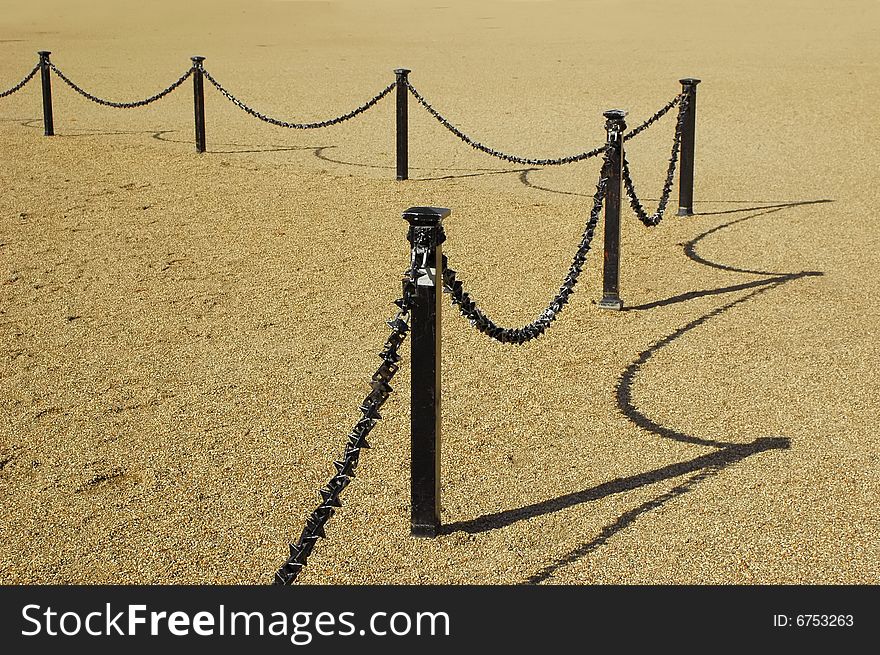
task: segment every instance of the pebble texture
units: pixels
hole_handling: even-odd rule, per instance
[[[415,86],[462,130],[493,147],[523,156],[554,157],[586,150],[604,142],[602,110],[623,106],[634,126],[679,92],[679,77],[699,76],[695,217],[676,218],[674,201],[662,225],[649,231],[623,206],[621,287],[626,312],[599,310],[602,227],[570,305],[545,336],[524,347],[501,346],[476,332],[447,304],[443,318],[443,536],[423,541],[408,537],[409,372],[406,358],[355,478],[299,580],[299,584],[877,583],[880,578],[880,440],[878,408],[880,248],[877,225],[879,6],[867,0],[754,3],[509,1],[231,2],[73,3],[51,0],[5,10],[0,78],[5,89],[30,69],[40,48],[84,89],[115,101],[149,96],[177,77],[195,53],[226,88],[267,114],[291,121],[320,120],[352,109],[393,80],[392,68],[407,66]],[[474,297],[496,321],[510,326],[532,321],[561,284],[586,220],[600,160],[540,171],[510,165],[470,150],[411,102],[411,181],[394,181],[393,95],[352,122],[319,131],[297,132],[262,125],[206,88],[208,154],[194,153],[190,84],[148,109],[120,111],[92,105],[55,80],[56,138],[43,138],[38,82],[0,102],[0,515],[1,583],[269,583],[334,468],[378,357],[409,254],[401,212],[411,205],[449,206],[445,252]],[[672,139],[673,113],[627,145],[636,187],[650,200],[660,190]]]

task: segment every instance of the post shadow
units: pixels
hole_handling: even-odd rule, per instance
[[[478,533],[504,527],[520,521],[548,514],[663,481],[688,475],[685,481],[620,516],[607,526],[593,539],[577,547],[527,578],[522,584],[537,584],[546,580],[561,568],[584,557],[606,543],[612,536],[625,529],[642,515],[686,493],[705,480],[754,455],[771,450],[784,450],[791,446],[787,437],[761,437],[745,443],[703,438],[654,422],[636,407],[632,397],[632,385],[641,369],[653,355],[677,339],[712,319],[769,291],[802,278],[823,275],[819,272],[771,273],[739,269],[710,261],[696,254],[695,245],[705,237],[723,228],[792,206],[828,201],[822,200],[789,203],[717,226],[697,236],[685,245],[685,254],[694,261],[721,270],[762,274],[770,278],[716,289],[692,292],[632,309],[647,309],[697,297],[750,289],[748,294],[713,309],[658,340],[639,354],[621,373],[615,392],[618,410],[635,425],[659,437],[683,443],[713,448],[713,452],[631,476],[615,479],[584,490],[518,508],[493,513],[443,526],[443,533],[459,532]]]
[[[828,199],[808,201],[798,201],[760,208],[753,207],[721,213],[730,213],[761,210],[756,213],[715,226],[682,244],[685,256],[693,262],[722,271],[766,276],[768,278],[713,289],[695,290],[686,292],[667,298],[624,308],[624,311],[638,311],[652,309],[707,296],[727,293],[770,285],[780,281],[784,283],[798,278],[823,275],[822,273],[811,271],[804,271],[796,273],[773,272],[739,268],[711,261],[696,253],[696,245],[708,236],[728,227],[756,218],[778,212],[791,207],[834,202]]]
[[[632,385],[642,366],[658,351],[688,332],[702,325],[711,319],[768,291],[805,277],[820,276],[821,272],[805,271],[798,273],[769,273],[736,268],[708,260],[695,254],[695,245],[706,236],[726,227],[763,215],[775,212],[787,207],[825,201],[818,201],[786,204],[718,226],[699,235],[685,245],[685,254],[695,262],[725,271],[753,273],[771,276],[770,278],[723,289],[695,293],[699,295],[708,295],[737,289],[754,288],[750,293],[706,313],[657,341],[641,353],[628,365],[619,378],[616,390],[617,405],[621,413],[637,426],[660,437],[680,442],[717,448],[715,452],[684,463],[673,465],[644,474],[658,480],[692,472],[693,476],[664,493],[623,514],[603,529],[594,539],[579,546],[526,579],[522,584],[538,584],[545,581],[558,570],[586,556],[606,543],[612,536],[625,529],[641,516],[686,493],[705,480],[716,475],[729,466],[757,453],[773,449],[788,449],[791,441],[783,437],[756,439],[747,445],[697,437],[657,423],[649,418],[636,407],[632,398]],[[675,297],[653,304],[657,306],[681,300]]]

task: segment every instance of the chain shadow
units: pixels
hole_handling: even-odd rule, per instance
[[[709,212],[695,212],[694,215],[699,216],[705,216],[722,215],[755,211],[763,209],[783,209],[796,206],[830,203],[835,201],[831,199],[819,199],[817,200],[793,201],[779,202],[781,201],[729,201],[742,204],[761,203],[761,206],[750,207],[728,210]],[[708,203],[728,202],[726,201],[701,201]]]
[[[688,492],[696,485],[708,478],[717,475],[727,464],[720,466],[712,465],[704,468],[698,473],[672,489],[623,514],[614,522],[605,527],[593,541],[580,546],[555,562],[547,566],[524,581],[519,585],[534,585],[542,583],[551,577],[556,571],[585,557],[605,544],[613,535],[629,526],[640,516]]]
[[[750,443],[742,444],[696,437],[656,423],[636,408],[632,401],[632,384],[638,372],[653,354],[684,334],[713,318],[768,291],[803,277],[821,274],[806,272],[770,281],[767,285],[705,314],[656,342],[640,354],[625,370],[619,378],[616,393],[618,409],[637,426],[660,437],[680,442],[718,448],[715,452],[684,463],[664,467],[672,473],[679,471],[678,475],[697,472],[684,482],[625,513],[603,529],[595,539],[579,546],[531,576],[521,584],[538,584],[548,579],[558,570],[584,557],[602,546],[615,534],[626,528],[641,516],[687,493],[701,482],[718,474],[726,468],[753,455],[770,450],[790,448],[790,440],[784,437],[758,438]],[[656,476],[656,481],[678,476]]]
[[[760,438],[745,444],[699,438],[658,424],[639,411],[632,402],[631,386],[639,370],[656,352],[688,332],[702,325],[713,318],[769,290],[805,276],[798,275],[773,282],[742,297],[715,309],[690,322],[652,345],[638,356],[620,376],[616,390],[616,399],[619,410],[639,427],[658,436],[684,443],[713,447],[719,450],[684,462],[679,462],[632,476],[616,479],[590,488],[526,506],[485,515],[469,520],[451,523],[441,527],[444,534],[460,531],[474,534],[504,527],[517,522],[556,512],[587,502],[599,500],[610,495],[634,490],[644,486],[709,468],[720,470],[749,456],[772,449],[789,448],[789,440],[785,438]]]
[[[444,535],[459,532],[475,534],[505,527],[521,521],[564,510],[584,503],[596,501],[615,494],[631,491],[652,484],[709,468],[722,469],[755,454],[769,450],[789,448],[789,439],[764,437],[745,444],[730,444],[723,449],[682,462],[678,462],[635,475],[611,480],[586,489],[518,508],[484,515],[473,519],[446,524],[440,529]]]
[[[590,554],[606,543],[612,536],[625,529],[641,516],[687,493],[704,481],[719,474],[725,469],[759,453],[790,448],[790,439],[783,437],[761,437],[745,443],[698,437],[655,422],[638,409],[633,402],[632,387],[639,372],[652,356],[679,338],[720,315],[761,295],[802,278],[820,276],[821,272],[772,273],[736,268],[710,261],[697,254],[696,245],[709,235],[728,227],[793,206],[827,201],[787,203],[715,227],[695,237],[683,246],[685,254],[695,262],[728,271],[766,275],[770,278],[711,290],[692,292],[639,307],[647,309],[702,296],[745,290],[751,291],[696,318],[655,342],[639,354],[621,373],[615,391],[615,398],[618,410],[638,427],[659,437],[683,443],[713,448],[713,452],[631,476],[615,479],[590,488],[526,506],[485,515],[473,519],[448,524],[441,530],[446,534],[458,531],[477,533],[500,528],[519,522],[657,483],[685,476],[690,476],[669,490],[652,498],[620,516],[602,529],[594,539],[575,548],[529,577],[520,584],[539,584],[550,578],[556,571]]]
[[[127,135],[148,134],[151,131],[141,130],[101,130],[86,128],[78,128],[77,132],[55,131],[53,138],[71,138],[97,136]],[[24,127],[35,129],[43,129],[43,118],[32,118],[30,119],[9,119],[9,122],[15,122]]]
[[[208,147],[207,152],[217,154],[239,154],[314,150],[316,146],[295,146],[275,144],[261,144],[215,143],[214,145],[223,147],[234,148],[240,148],[236,150],[218,150],[212,147]],[[164,142],[182,144],[191,144],[194,142],[189,140],[167,138],[165,134],[173,134],[180,130],[160,130],[147,132],[155,139]]]
[[[687,493],[701,482],[720,473],[727,467],[757,453],[773,449],[788,449],[791,441],[783,437],[757,439],[749,444],[741,444],[697,437],[659,424],[649,418],[634,405],[632,397],[632,386],[639,371],[655,353],[683,335],[717,316],[762,294],[799,279],[824,275],[820,272],[806,271],[798,273],[770,273],[732,267],[705,259],[696,253],[696,244],[709,235],[727,227],[792,206],[829,201],[809,201],[786,204],[717,226],[699,235],[684,245],[684,253],[695,262],[725,271],[766,275],[768,279],[706,292],[701,295],[750,288],[755,288],[750,293],[714,309],[679,328],[656,342],[639,354],[620,376],[616,389],[616,400],[619,411],[638,427],[659,437],[685,443],[716,448],[716,452],[689,462],[695,465],[686,473],[695,472],[690,478],[622,515],[608,525],[592,540],[579,546],[531,576],[521,584],[538,584],[547,580],[558,570],[588,555],[603,545],[615,534],[629,526],[641,516]],[[676,297],[652,305],[657,306],[680,300]],[[697,465],[702,459],[706,466]]]
[[[835,202],[830,199],[791,201],[767,200],[695,200],[696,205],[709,204],[747,204],[751,206],[737,209],[718,211],[704,211],[694,212],[693,216],[708,216],[741,213],[770,209],[782,209],[796,206]],[[520,170],[519,182],[529,188],[550,193],[579,197],[593,197],[588,194],[550,188],[534,183],[529,177],[530,173],[542,171],[542,168],[529,168]],[[645,201],[659,201],[659,198],[644,198]]]
[[[521,172],[521,169],[506,170],[502,169],[478,168],[474,169],[468,168],[430,167],[432,168],[408,166],[408,171],[417,171],[421,170],[432,171],[463,171],[463,174],[454,174],[442,176],[410,178],[411,182],[428,181],[434,181],[492,175],[501,175]],[[314,149],[314,155],[324,162],[342,165],[384,170],[395,170],[396,166],[353,162],[329,157],[323,152],[337,146],[327,146]]]
[[[178,144],[191,144],[195,141],[169,138],[164,135],[177,133],[181,130],[166,129],[162,130],[104,130],[85,128],[78,128],[76,132],[56,131],[54,137],[59,138],[71,138],[122,135],[135,135],[146,134],[159,141]],[[244,144],[223,142],[212,145],[230,148],[239,148],[235,150],[219,150],[212,147],[208,148],[207,152],[217,154],[238,154],[314,150],[317,146],[292,146],[276,144]],[[0,122],[15,122],[27,128],[40,129],[43,125],[43,118],[34,118],[30,119],[0,119]]]
[[[696,250],[697,244],[710,235],[721,230],[755,218],[772,214],[793,207],[834,202],[829,199],[798,201],[774,205],[767,207],[752,207],[736,210],[709,213],[704,215],[715,215],[760,210],[755,213],[714,227],[698,235],[683,245],[685,257],[696,263],[727,272],[741,273],[766,276],[770,279],[758,280],[712,289],[690,291],[667,298],[629,307],[624,307],[622,311],[640,311],[657,308],[708,296],[729,293],[773,284],[778,281],[789,281],[805,277],[822,275],[818,272],[806,271],[795,273],[781,273],[739,268],[711,261],[699,255]]]

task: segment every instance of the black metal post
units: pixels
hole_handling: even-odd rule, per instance
[[[683,94],[687,97],[688,103],[685,113],[681,139],[679,185],[679,205],[678,216],[693,215],[693,191],[695,140],[696,106],[697,102],[696,87],[702,80],[692,78],[685,78],[680,80]]]
[[[396,75],[396,180],[408,180],[408,75],[412,70],[401,68],[393,70]]]
[[[191,57],[193,64],[194,117],[195,119],[195,143],[197,152],[203,154],[206,150],[204,96],[203,62],[206,57],[200,56]]]
[[[54,131],[53,110],[51,88],[51,80],[49,62],[50,51],[37,51],[40,59],[44,124],[44,136],[54,136]]]
[[[603,113],[606,118],[607,143],[610,169],[604,201],[605,218],[604,223],[604,256],[603,279],[603,296],[599,303],[599,308],[619,310],[624,306],[619,294],[620,226],[620,216],[623,151],[624,146],[623,133],[626,127],[624,119],[626,112],[622,110],[610,110]]]
[[[409,223],[408,239],[412,246],[412,264],[416,287],[411,316],[411,535],[423,537],[435,537],[440,529],[441,382],[442,243],[446,239],[441,221],[451,213],[450,209],[433,207],[410,207],[402,215]]]

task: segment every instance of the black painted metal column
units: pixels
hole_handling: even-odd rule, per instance
[[[54,136],[54,130],[53,112],[49,60],[50,51],[39,51],[42,87],[43,114],[44,120],[44,136]]]
[[[680,157],[679,192],[679,205],[678,216],[693,215],[693,193],[695,142],[696,104],[697,106],[696,86],[702,81],[694,78],[685,78],[680,80],[682,87],[682,93],[686,95],[688,102],[683,122],[682,131]]]
[[[411,531],[413,536],[433,537],[438,534],[440,526],[441,380],[442,243],[446,239],[441,221],[451,213],[450,209],[433,207],[410,207],[402,215],[410,224],[408,238],[412,246],[412,266],[416,289],[411,314],[410,338],[411,346]]]
[[[412,70],[401,68],[393,70],[396,75],[396,180],[408,180],[408,76]]]
[[[203,154],[206,150],[204,96],[203,62],[206,57],[200,56],[191,57],[193,65],[194,116],[195,122],[195,143],[197,152]]]
[[[619,310],[624,306],[619,294],[620,228],[620,214],[622,183],[623,143],[623,133],[626,127],[624,119],[626,112],[622,110],[610,110],[603,113],[606,118],[607,144],[609,156],[609,166],[607,188],[604,200],[605,219],[604,224],[604,238],[603,297],[598,304],[600,308]]]

